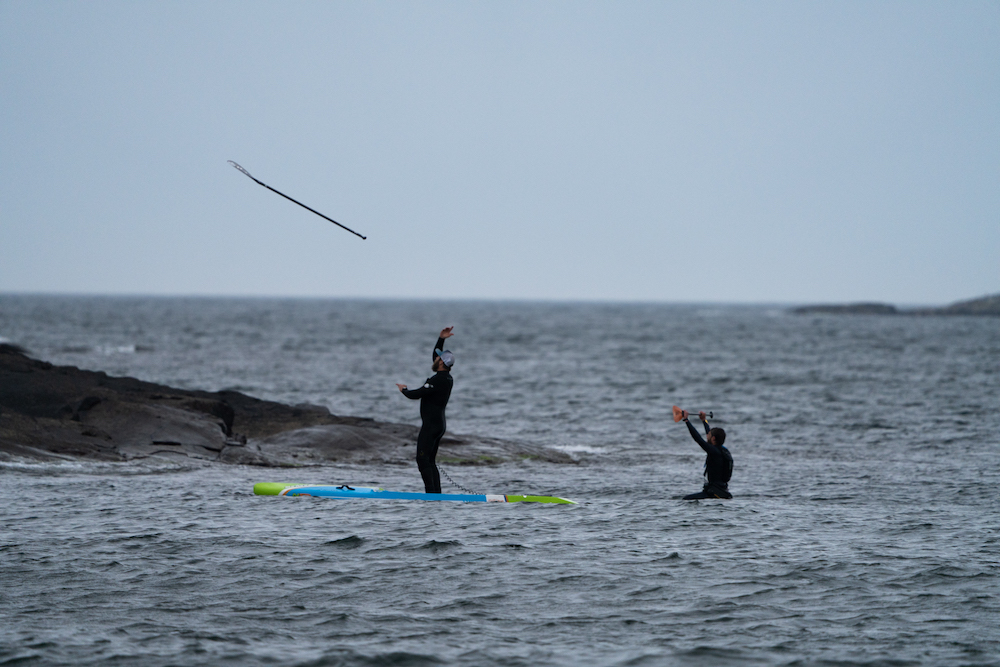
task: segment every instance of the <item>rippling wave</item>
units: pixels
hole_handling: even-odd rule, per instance
[[[544,493],[574,498],[577,506],[427,503],[253,496],[254,481],[343,482],[419,491],[416,466],[256,469],[171,460],[124,464],[4,462],[0,466],[0,664],[553,665],[1000,665],[1000,501],[1000,341],[996,319],[790,316],[768,308],[616,305],[19,297],[1,296],[0,335],[47,360],[187,387],[240,389],[267,399],[325,404],[335,412],[417,424],[416,409],[392,388],[427,376],[429,346],[442,325],[455,323],[456,387],[449,409],[449,428],[565,448],[579,458],[578,465],[518,464],[447,469],[459,483],[498,493]],[[732,501],[681,502],[675,496],[699,489],[703,454],[669,415],[671,404],[714,410],[736,461]]]

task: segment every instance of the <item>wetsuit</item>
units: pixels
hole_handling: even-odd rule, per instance
[[[435,460],[439,444],[446,431],[445,409],[453,387],[453,379],[449,370],[438,372],[426,380],[422,387],[412,390],[408,389],[402,390],[403,395],[411,399],[420,399],[420,411],[422,423],[417,442],[416,461],[425,486],[425,493],[441,493],[441,486],[439,472],[435,464]],[[439,338],[435,348],[444,350],[444,338]],[[432,352],[432,360],[438,356]]]
[[[702,492],[688,495],[683,498],[687,500],[711,498],[731,499],[732,495],[728,490],[728,485],[733,469],[733,460],[729,451],[723,446],[708,444],[689,421],[684,419],[693,438],[707,454],[704,473],[707,480]],[[704,425],[706,436],[710,430],[707,420]]]

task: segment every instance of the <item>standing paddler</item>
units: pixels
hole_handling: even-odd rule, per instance
[[[453,380],[450,371],[454,363],[454,356],[450,350],[444,350],[444,341],[453,335],[453,326],[448,326],[441,331],[432,355],[432,369],[436,374],[426,379],[422,387],[410,391],[404,383],[396,385],[404,396],[411,399],[420,399],[420,411],[422,423],[417,442],[416,461],[425,486],[425,492],[441,494],[440,476],[435,461],[439,444],[446,431],[445,409],[453,387]]]
[[[726,436],[725,431],[718,427],[710,428],[705,411],[699,412],[699,417],[703,424],[706,435],[704,439],[695,427],[689,422],[689,412],[674,406],[675,422],[683,419],[692,437],[707,454],[704,471],[706,481],[701,492],[684,496],[683,500],[693,500],[713,498],[726,499],[731,499],[732,495],[728,490],[728,483],[731,478],[733,467],[733,459],[728,449],[723,446]]]

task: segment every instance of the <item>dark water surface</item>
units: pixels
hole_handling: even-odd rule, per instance
[[[453,478],[479,492],[559,494],[580,501],[578,506],[496,505],[254,497],[255,481],[345,482],[420,491],[416,467],[333,467],[277,471],[170,460],[125,464],[4,462],[0,470],[0,664],[599,665],[997,665],[1000,657],[1000,321],[988,318],[796,317],[768,308],[730,307],[275,300],[75,298],[0,296],[0,337],[25,346],[38,358],[190,388],[236,388],[263,398],[324,404],[336,412],[418,424],[416,405],[398,396],[393,382],[414,383],[428,374],[430,348],[441,326],[455,323],[456,385],[449,411],[449,428],[564,448],[581,459],[575,466],[522,463],[489,468],[447,468]],[[703,454],[669,415],[672,403],[716,411],[736,461],[732,501],[681,502],[675,496],[699,489]]]

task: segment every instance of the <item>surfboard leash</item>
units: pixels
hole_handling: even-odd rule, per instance
[[[476,492],[469,489],[453,480],[444,468],[440,464],[436,464],[439,471],[456,487],[468,494],[473,495],[481,495]]]

